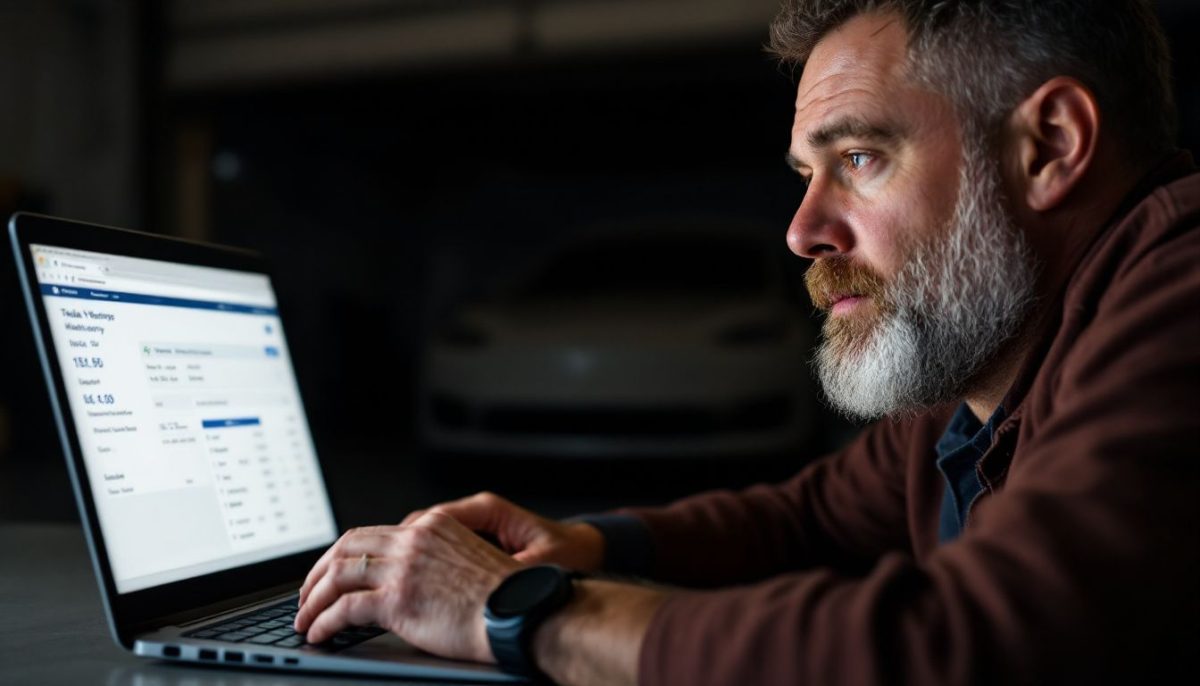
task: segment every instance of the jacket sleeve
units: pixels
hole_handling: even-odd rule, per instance
[[[640,684],[790,684],[1165,683],[1161,676],[1190,672],[1200,645],[1200,548],[1197,544],[1200,415],[1196,394],[1200,386],[1200,232],[1193,229],[1166,233],[1152,250],[1134,241],[1111,251],[1124,256],[1096,278],[1114,283],[1094,299],[1066,305],[1062,327],[1077,332],[1072,345],[1044,372],[1054,377],[1037,403],[1043,409],[1011,463],[1004,488],[979,503],[963,536],[920,559],[901,553],[884,554],[867,574],[853,576],[826,569],[790,574],[751,587],[673,595],[654,616],[640,653]],[[772,495],[811,515],[800,487]],[[809,535],[805,526],[787,519],[769,539],[782,548],[784,531]],[[743,513],[745,506],[731,500],[699,511]],[[724,514],[717,521],[758,516]],[[735,551],[758,546],[733,542]]]
[[[642,521],[652,540],[651,579],[690,586],[716,586],[758,580],[787,571],[819,565],[853,569],[867,565],[885,551],[909,548],[906,512],[904,442],[913,440],[913,424],[883,421],[868,429],[844,450],[807,466],[796,476],[783,484],[755,486],[739,492],[715,491],[687,498],[662,508],[625,510]]]

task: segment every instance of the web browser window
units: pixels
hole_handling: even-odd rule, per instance
[[[326,545],[336,538],[336,529],[279,318],[273,289],[267,275],[133,258],[34,244],[31,249],[59,364],[117,590],[126,593]]]

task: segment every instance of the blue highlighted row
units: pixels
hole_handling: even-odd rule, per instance
[[[261,425],[260,419],[256,417],[250,417],[248,418],[214,419],[212,420],[202,420],[202,427],[205,429],[213,429],[228,428],[248,426],[257,426]]]
[[[226,312],[259,315],[278,316],[278,309],[273,307],[265,307],[240,304],[157,296],[46,284],[41,284],[40,288],[42,295],[70,298],[136,304],[153,305],[222,311]]]

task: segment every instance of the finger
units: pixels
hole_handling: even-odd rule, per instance
[[[350,626],[362,626],[380,623],[380,617],[383,610],[379,595],[376,591],[364,591],[351,592],[341,596],[330,606],[317,616],[308,630],[306,638],[309,643],[320,643],[331,638],[338,632]]]
[[[294,622],[294,628],[302,633],[320,613],[333,604],[342,595],[352,592],[376,588],[387,578],[389,560],[362,555],[357,558],[340,558],[329,565],[328,570],[313,587],[306,601],[297,612]]]
[[[297,631],[303,631],[317,615],[336,601],[341,594],[378,587],[386,577],[387,560],[377,558],[372,558],[364,555],[357,558],[340,558],[329,565],[327,571],[313,587],[305,603],[298,609],[293,625]]]
[[[424,514],[428,510],[424,509],[420,509],[412,512],[405,517],[398,525],[402,527],[410,525],[414,521]]]
[[[506,500],[489,492],[482,492],[468,497],[434,506],[429,511],[441,512],[455,519],[468,529],[489,532],[498,534],[515,506]]]
[[[408,529],[427,529],[444,540],[454,544],[469,539],[473,541],[479,537],[473,530],[451,515],[432,507],[429,511],[409,525]]]
[[[512,557],[519,562],[526,565],[533,565],[551,561],[551,558],[554,552],[553,548],[543,546],[527,548],[512,555]]]
[[[340,557],[355,557],[365,553],[380,557],[386,553],[389,537],[384,532],[395,532],[395,527],[365,527],[348,531],[324,553],[310,571],[300,589],[298,606],[303,606],[315,583],[323,576],[328,565]]]
[[[313,587],[325,573],[328,566],[334,560],[345,555],[343,551],[350,540],[357,537],[357,529],[353,529],[343,534],[337,541],[327,549],[310,570],[300,588],[298,602],[298,607],[304,604]]]

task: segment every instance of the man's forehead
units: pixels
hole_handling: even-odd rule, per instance
[[[814,49],[804,68],[797,91],[796,124],[816,125],[835,110],[849,106],[858,107],[887,102],[889,93],[898,89],[905,81],[903,74],[907,37],[902,20],[896,15],[867,14],[853,18],[821,40]]]

